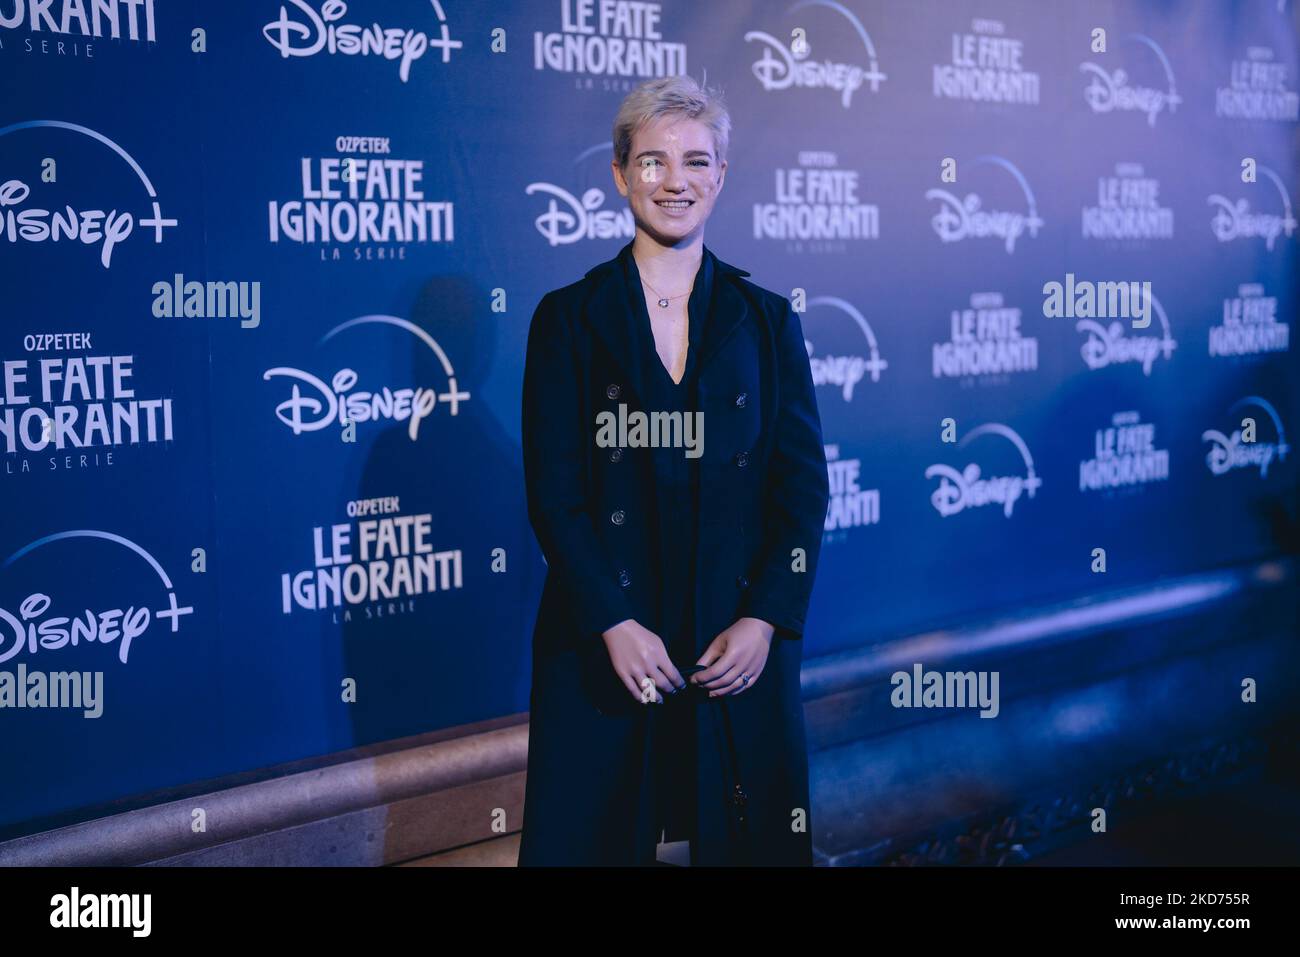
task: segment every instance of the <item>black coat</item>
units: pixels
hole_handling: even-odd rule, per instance
[[[529,753],[520,865],[645,862],[646,813],[652,813],[645,734],[660,705],[638,703],[612,670],[601,632],[627,617],[648,624],[659,592],[650,448],[602,448],[596,441],[598,412],[638,409],[643,390],[621,258],[632,254],[630,241],[617,256],[589,270],[582,280],[545,294],[534,313],[529,333],[523,391],[522,440],[529,517],[548,565],[534,633]],[[787,299],[744,279],[749,273],[718,260],[706,246],[713,268],[714,302],[696,361],[698,400],[703,415],[695,605],[696,655],[741,616],[758,617],[776,626],[765,668],[752,687],[726,698],[748,809],[752,864],[812,864],[808,769],[800,686],[803,629],[822,538],[829,491],[819,415],[800,321]],[[727,839],[726,797],[729,790],[717,698],[696,707],[698,840],[693,847],[695,863],[736,863]]]

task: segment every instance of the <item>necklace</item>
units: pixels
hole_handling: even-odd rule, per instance
[[[672,299],[680,298],[689,294],[689,292],[670,297],[664,297],[643,277],[641,277],[643,283],[651,289],[659,297],[657,301],[660,307],[667,308]]]

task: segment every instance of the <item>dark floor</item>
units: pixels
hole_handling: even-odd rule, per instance
[[[1031,859],[1027,866],[1300,866],[1300,781],[1295,776],[1298,769],[1274,769],[1256,768],[1195,796],[1162,805],[1158,810],[1144,811],[1129,822],[1110,816],[1108,831]]]

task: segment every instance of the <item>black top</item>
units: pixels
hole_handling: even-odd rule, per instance
[[[650,448],[656,503],[659,511],[653,527],[657,534],[662,585],[657,606],[657,621],[649,625],[661,637],[672,661],[680,669],[695,662],[701,651],[696,649],[694,620],[695,564],[699,516],[698,511],[699,458],[687,458],[685,446]],[[624,272],[632,307],[634,353],[641,368],[644,393],[641,409],[646,412],[681,412],[684,437],[687,418],[698,408],[697,359],[705,325],[712,310],[714,272],[711,253],[705,248],[688,301],[688,343],[685,367],[680,384],[674,382],[656,352],[644,289],[629,243],[623,250]],[[693,837],[695,785],[694,772],[694,710],[683,691],[680,697],[666,696],[664,705],[655,705],[653,736],[659,816],[669,842]],[[692,420],[694,442],[701,440]]]
[[[688,458],[684,447],[649,448],[659,515],[654,525],[659,544],[662,588],[658,603],[659,619],[655,624],[677,666],[692,664],[697,656],[693,633],[694,552],[698,515],[699,458]],[[688,300],[688,343],[686,361],[681,383],[674,382],[657,354],[642,283],[629,243],[621,253],[632,307],[634,355],[640,366],[643,391],[641,409],[647,413],[665,412],[682,414],[683,436],[687,419],[698,407],[697,356],[712,303],[713,266],[706,248]]]

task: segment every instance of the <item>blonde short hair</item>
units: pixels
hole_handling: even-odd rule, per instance
[[[649,80],[635,87],[622,101],[613,125],[613,147],[614,157],[620,169],[626,169],[634,132],[647,123],[662,116],[677,114],[701,121],[712,130],[717,162],[725,160],[729,142],[730,119],[720,90],[702,87],[690,76],[680,75]]]

